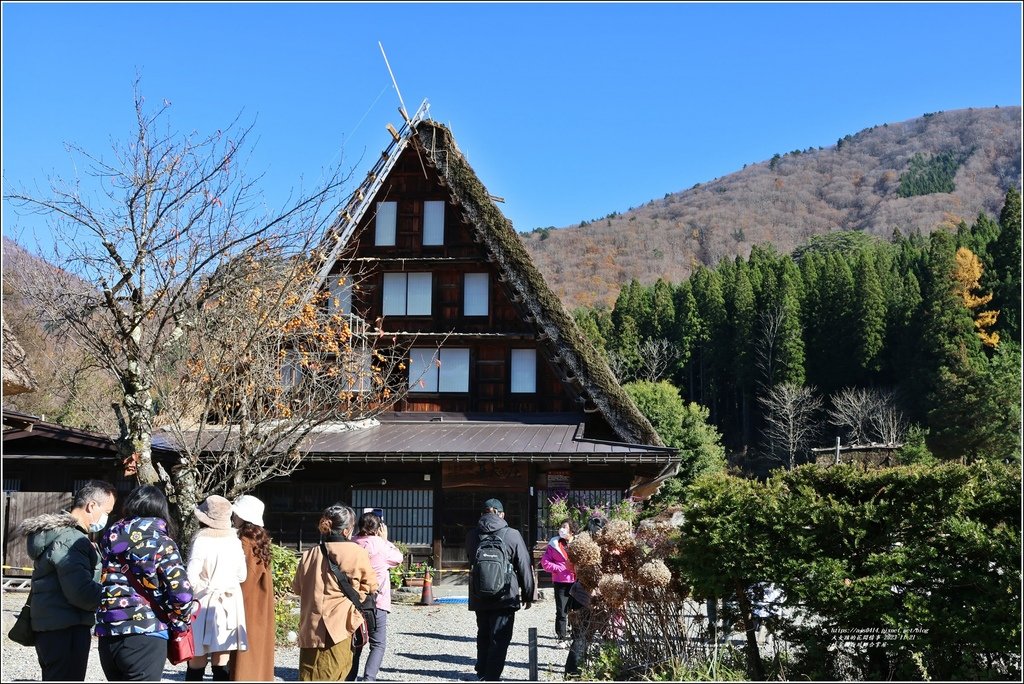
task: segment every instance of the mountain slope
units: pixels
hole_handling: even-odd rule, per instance
[[[535,231],[521,237],[550,285],[570,310],[578,305],[612,304],[620,287],[634,277],[646,285],[661,277],[674,282],[684,279],[696,264],[714,264],[724,257],[747,255],[753,244],[770,243],[787,252],[816,234],[853,229],[887,237],[894,231],[927,233],[943,223],[973,220],[980,211],[997,217],[1007,190],[1021,181],[1021,110],[1020,106],[938,112],[903,122],[876,126],[843,138],[833,147],[790,152],[705,184],[652,201],[643,206],[569,228]]]

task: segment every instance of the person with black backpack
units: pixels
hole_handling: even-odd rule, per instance
[[[476,613],[477,625],[477,660],[475,668],[478,679],[482,681],[496,681],[500,679],[514,627],[515,612],[521,607],[529,610],[535,589],[530,552],[520,533],[506,524],[502,502],[493,498],[484,502],[482,515],[476,528],[467,534],[466,549],[470,567],[469,610]]]

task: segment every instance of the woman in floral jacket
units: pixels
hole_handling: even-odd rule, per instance
[[[135,489],[124,502],[122,518],[111,526],[101,539],[100,548],[103,558],[101,603],[96,615],[100,662],[108,681],[157,681],[161,679],[167,654],[169,632],[183,632],[189,627],[193,608],[192,591],[177,545],[171,537],[175,532],[165,496],[156,486],[144,485]],[[152,606],[158,606],[162,615],[170,616],[169,624],[162,621]]]

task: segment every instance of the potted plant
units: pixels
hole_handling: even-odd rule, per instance
[[[418,562],[410,564],[404,576],[404,586],[409,587],[422,587],[424,582],[424,576],[426,572],[434,573],[435,569],[428,562]]]

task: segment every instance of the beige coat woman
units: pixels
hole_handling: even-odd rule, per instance
[[[187,570],[189,580],[192,585],[194,597],[199,601],[200,607],[193,629],[196,656],[238,650],[247,649],[244,604],[240,584],[247,576],[246,560],[240,540],[232,529],[206,529],[201,530],[194,539]]]
[[[362,615],[344,595],[328,563],[322,554],[319,546],[314,546],[303,554],[292,585],[292,591],[300,596],[300,623],[297,644],[300,648],[325,648],[348,640],[363,621]],[[326,545],[328,552],[342,571],[348,575],[361,598],[365,598],[366,594],[377,590],[378,582],[366,551],[356,543],[348,541],[328,541]]]

